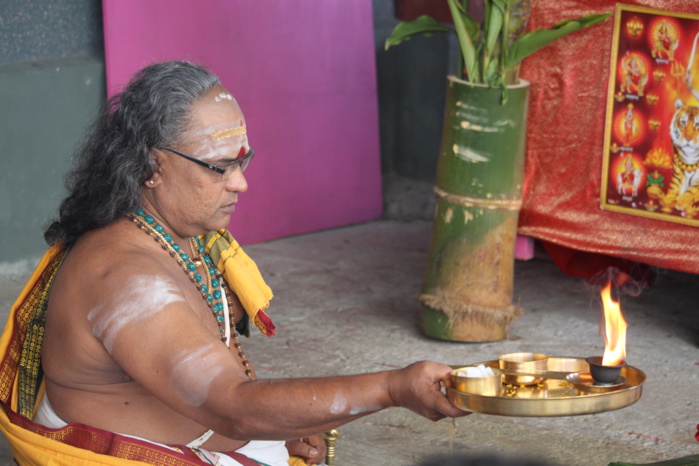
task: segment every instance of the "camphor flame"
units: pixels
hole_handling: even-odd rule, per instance
[[[604,337],[605,343],[605,350],[603,356],[602,365],[609,366],[614,366],[622,364],[625,360],[626,356],[626,335],[627,323],[624,319],[618,301],[614,301],[611,296],[611,282],[609,282],[601,292],[604,312],[604,327],[601,332]]]

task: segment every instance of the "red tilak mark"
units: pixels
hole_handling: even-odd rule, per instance
[[[247,152],[245,148],[246,147],[241,147],[238,154],[237,158],[243,157]]]

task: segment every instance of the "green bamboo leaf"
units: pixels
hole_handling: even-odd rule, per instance
[[[453,29],[442,24],[427,15],[424,15],[411,22],[402,22],[397,25],[389,37],[385,40],[385,49],[405,41],[416,35],[429,36],[436,33],[454,33]]]
[[[478,41],[480,33],[480,26],[467,12],[465,8],[462,4],[457,3],[458,10],[461,14],[461,18],[464,22],[464,25],[469,36],[473,44],[476,44]]]
[[[529,32],[523,35],[512,44],[506,64],[507,69],[515,65],[531,54],[537,51],[557,39],[571,33],[605,21],[612,13],[606,14],[591,14],[580,18],[561,21],[553,27],[549,29],[540,29]]]
[[[492,0],[488,3],[494,6],[502,13],[504,13],[506,9],[509,9],[511,1],[505,0]]]
[[[471,40],[474,44],[477,42],[481,31],[480,26],[476,21],[467,14],[464,14],[462,17],[466,30]]]
[[[507,94],[507,84],[505,80],[507,59],[509,55],[509,41],[510,11],[512,3],[511,1],[504,0],[506,4],[502,5],[503,11],[503,19],[501,39],[501,47],[499,65],[499,73],[498,77],[501,88],[501,104],[506,105],[508,97]],[[499,0],[493,0],[497,6]]]
[[[490,60],[486,65],[484,62],[484,83],[492,87],[497,86],[499,79],[498,75],[499,71],[498,60]]]
[[[468,23],[474,21],[470,17],[462,8],[457,0],[448,0],[449,5],[454,23],[455,28],[459,41],[460,47],[464,60],[464,65],[467,71],[469,81],[474,82],[482,82],[480,75],[476,48],[472,39],[469,33],[469,28]]]
[[[505,8],[504,2],[501,0],[494,0],[487,9],[487,14],[484,19],[485,26],[484,31],[486,32],[485,39],[485,49],[487,52],[488,56],[492,56],[495,47],[498,41],[498,38],[501,33],[503,24]]]

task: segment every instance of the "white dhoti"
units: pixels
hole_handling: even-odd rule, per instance
[[[253,440],[235,451],[256,461],[272,466],[288,466],[289,454],[284,441],[267,441]],[[44,395],[38,407],[33,421],[46,427],[58,429],[64,427],[68,424],[56,414],[49,401],[48,397]],[[222,466],[243,466],[238,461],[223,453],[209,451],[201,448],[198,442],[194,441],[187,445],[200,456],[212,462],[211,464]],[[123,434],[118,434],[133,438],[159,446],[174,450],[174,448],[139,437]]]

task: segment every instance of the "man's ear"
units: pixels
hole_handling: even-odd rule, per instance
[[[154,188],[160,184],[161,178],[161,170],[160,161],[162,154],[159,149],[155,148],[151,150],[150,156],[152,160],[155,167],[154,173],[150,178],[146,180],[145,185],[150,188]]]

